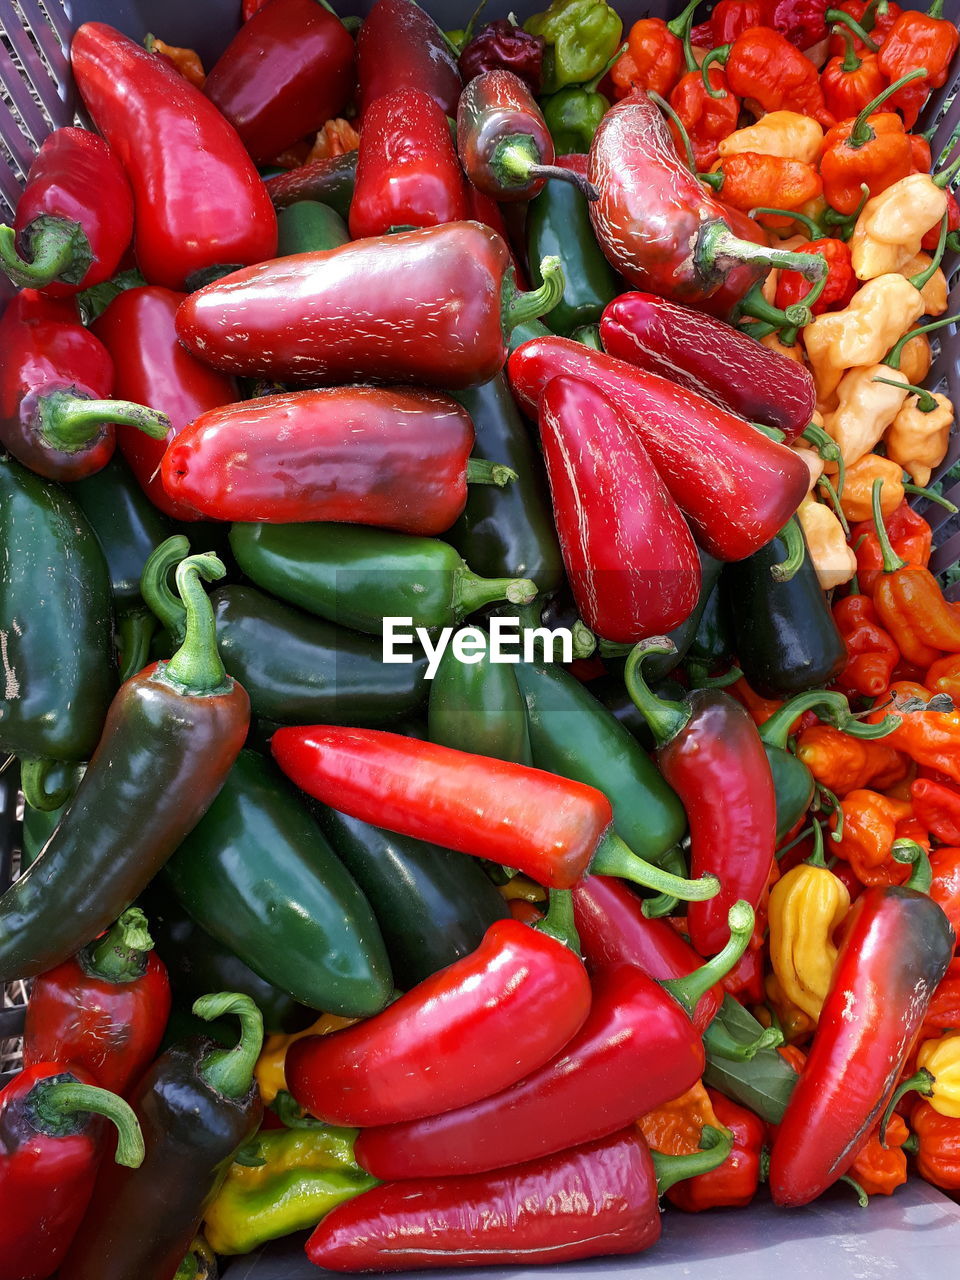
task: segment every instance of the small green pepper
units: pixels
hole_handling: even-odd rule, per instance
[[[543,101],[541,107],[558,155],[587,153],[601,121],[610,107],[610,101],[597,91],[600,82],[627,48],[625,44],[618,47],[613,55],[595,76],[587,84],[567,86]]]
[[[547,10],[528,19],[523,28],[530,33],[542,36],[547,45],[543,68],[543,88],[546,93],[555,93],[566,85],[586,83],[600,73],[619,45],[622,32],[622,20],[603,0],[553,0]]]

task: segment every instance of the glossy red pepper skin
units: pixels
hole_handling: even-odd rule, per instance
[[[121,292],[96,321],[92,330],[108,349],[114,363],[114,389],[116,396],[155,406],[169,417],[172,431],[167,441],[155,441],[141,432],[120,432],[119,449],[153,504],[173,519],[188,521],[200,519],[199,512],[187,504],[173,500],[166,493],[158,469],[169,441],[176,437],[186,425],[205,412],[240,398],[234,378],[215,371],[187,351],[177,338],[175,324],[176,311],[187,295],[158,286],[144,286]]]
[[[582,619],[597,635],[614,642],[631,643],[670,631],[688,617],[696,605],[701,585],[700,561],[692,533],[653,465],[644,444],[612,402],[594,386],[579,379],[561,376],[552,380],[541,393],[538,417],[555,521],[569,581]]]
[[[326,120],[343,115],[354,81],[354,43],[340,19],[316,0],[272,0],[241,27],[207,75],[202,90],[232,124],[253,159],[260,164],[274,158],[299,139],[320,129]]]
[[[73,237],[73,258],[46,284],[37,283],[49,297],[68,297],[112,277],[130,243],[133,232],[133,199],[130,185],[118,159],[104,140],[87,130],[67,126],[48,135],[28,171],[25,187],[17,205],[13,226],[19,253],[31,263],[50,222]],[[29,279],[19,282],[30,288]]]
[[[71,46],[71,64],[77,88],[96,125],[115,152],[130,180],[135,206],[135,251],[138,265],[149,283],[177,289],[214,268],[262,261],[276,253],[277,232],[276,216],[264,184],[233,128],[206,97],[164,61],[105,24],[89,22],[78,28]]]
[[[717,318],[648,293],[633,292],[621,295],[608,305],[601,320],[601,342],[606,353],[675,382],[749,421],[759,421],[784,431],[788,442],[796,438],[808,425],[816,408],[816,392],[812,377],[801,364],[767,348]]]
[[[463,220],[470,216],[463,176],[443,110],[422,89],[402,88],[380,97],[367,110],[360,140],[355,188],[349,211],[349,226],[352,239],[383,235],[397,227],[422,227]]]
[[[942,908],[955,932],[960,936],[960,847],[944,845],[935,849],[930,855],[930,861],[933,874],[933,881],[930,891],[931,898]]]
[[[822,293],[810,307],[814,316],[847,307],[860,285],[853,268],[851,250],[845,242],[834,238],[821,238],[797,247],[796,252],[822,255],[828,263],[828,276],[826,285]],[[797,271],[783,271],[779,273],[775,300],[777,307],[784,308],[800,302],[809,290],[809,283]]]
[[[553,378],[568,374],[601,389],[628,416],[675,501],[689,521],[699,545],[720,560],[741,560],[770,542],[806,495],[809,471],[793,451],[759,433],[744,420],[671,381],[566,338],[548,336],[527,341],[510,356],[507,373],[520,405],[532,417],[544,387]]]
[[[950,962],[956,938],[943,910],[926,895],[899,886],[868,888],[860,895],[844,922],[843,939],[831,989],[824,1004],[804,1069],[792,1094],[772,1146],[769,1182],[775,1204],[791,1206],[809,1203],[849,1169],[887,1104],[931,999]]]
[[[348,243],[335,249],[291,256],[239,271],[188,296],[177,314],[177,332],[182,342],[205,361],[226,372],[310,382],[399,381],[457,389],[482,384],[501,370],[506,357],[501,297],[511,264],[506,244],[494,231],[473,222],[461,222]]]
[[[314,1264],[333,1271],[387,1271],[475,1265],[540,1265],[611,1254],[635,1254],[657,1242],[661,1229],[656,1177],[650,1153],[639,1131],[633,1126],[613,1136],[510,1169],[435,1182],[420,1179],[383,1185],[337,1207],[327,1215],[306,1243],[307,1256]]]
[[[666,920],[645,917],[642,910],[642,900],[623,882],[611,877],[593,875],[583,879],[572,891],[575,925],[580,939],[582,952],[589,972],[595,976],[604,968],[626,962],[658,981],[685,977],[702,964],[701,957]],[[692,1023],[701,1034],[721,1006],[724,992],[720,984],[716,984],[698,1001]]]
[[[274,395],[232,404],[203,413],[172,442],[163,458],[162,476],[167,495],[217,520],[255,522],[347,521],[433,537],[450,528],[462,511],[467,499],[466,467],[475,436],[469,414],[452,399],[435,393],[402,388],[341,387]]]
[[[733,1149],[725,1162],[716,1169],[683,1181],[668,1189],[667,1196],[671,1204],[688,1212],[697,1212],[718,1207],[744,1207],[752,1201],[759,1187],[761,1168],[761,1155],[767,1128],[758,1115],[727,1098],[717,1090],[707,1089],[717,1120],[734,1135]]]
[[[528,87],[520,77],[507,70],[494,69],[477,76],[468,82],[461,95],[457,112],[457,150],[466,175],[472,184],[485,194],[499,201],[529,201],[543,189],[545,178],[524,178],[521,172],[512,172],[502,153],[516,140],[515,145],[525,145],[530,161],[537,165],[553,165],[555,157],[554,144],[543,117]]]
[[[680,1005],[655,981],[629,963],[605,968],[594,977],[590,1012],[581,1029],[553,1059],[512,1086],[473,1104],[417,1121],[363,1130],[354,1148],[360,1165],[382,1181],[456,1176],[512,1166],[607,1136],[692,1087],[702,1074],[706,1062],[701,1037]]]
[[[355,1126],[385,1125],[414,1120],[473,1103],[503,1089],[547,1063],[581,1028],[590,1010],[591,990],[582,962],[564,943],[510,918],[492,923],[476,950],[416,985],[381,1013],[330,1035],[304,1037],[290,1045],[284,1067],[288,1088],[300,1105],[326,1122]]]
[[[415,88],[428,93],[448,116],[455,119],[462,83],[455,56],[437,23],[412,0],[377,0],[362,24],[356,42],[359,86],[358,105],[361,118],[377,98],[401,88]]]

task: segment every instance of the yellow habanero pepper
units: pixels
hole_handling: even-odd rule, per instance
[[[902,466],[897,462],[873,453],[867,453],[847,469],[845,482],[841,498],[841,506],[846,519],[851,522],[869,521],[872,516],[872,487],[875,480],[881,479],[880,503],[883,516],[887,518],[901,505],[905,496],[902,479]]]
[[[941,222],[947,210],[947,198],[943,189],[936,185],[928,174],[913,173],[893,184],[867,202],[857,221],[850,242],[853,268],[858,279],[868,281],[891,272],[898,272],[903,265],[919,253],[923,236]]]
[[[924,1042],[920,1047],[917,1057],[918,1068],[927,1071],[933,1078],[929,1085],[928,1102],[939,1114],[960,1119],[960,1031],[950,1031],[935,1039]]]
[[[924,284],[920,291],[924,304],[924,314],[933,317],[945,314],[949,305],[947,281],[943,271],[938,267]],[[933,260],[929,254],[921,252],[911,258],[899,268],[900,274],[907,278],[922,276],[929,270]]]
[[[851,906],[849,894],[842,881],[824,866],[802,864],[789,870],[772,888],[769,901],[770,955],[773,970],[784,996],[816,1022],[818,1018],[831,983],[838,955],[832,936]]]
[[[900,358],[900,368],[907,378],[908,382],[914,385],[918,385],[922,383],[928,374],[932,364],[932,350],[930,342],[926,335],[921,333],[907,341],[901,349]]]
[[[720,157],[747,152],[780,157],[815,165],[822,151],[824,134],[820,125],[809,117],[795,112],[783,110],[767,113],[754,124],[736,131],[718,143]]]
[[[848,473],[855,463],[874,448],[899,413],[908,394],[906,378],[901,371],[882,364],[871,364],[862,368],[854,368],[845,374],[837,387],[838,405],[834,412],[825,415],[824,427],[840,448]],[[885,382],[874,381],[878,377],[890,380]]]
[[[822,590],[826,591],[850,580],[857,571],[856,555],[847,543],[843,527],[834,512],[824,504],[808,497],[800,505],[796,514],[802,528],[810,557]]]
[[[924,413],[920,408],[920,398],[914,394],[908,396],[897,416],[884,435],[884,440],[888,458],[909,472],[915,484],[925,488],[929,483],[933,469],[946,457],[951,427],[955,416],[953,402],[943,394],[933,393],[935,407]]]
[[[255,1068],[254,1074],[265,1106],[269,1106],[280,1092],[286,1091],[284,1064],[286,1052],[292,1042],[306,1036],[328,1034],[333,1031],[352,1025],[358,1019],[350,1019],[330,1014],[321,1014],[315,1022],[303,1030],[289,1035],[274,1034],[267,1037]]]

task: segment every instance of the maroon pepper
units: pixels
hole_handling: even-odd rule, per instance
[[[465,84],[485,72],[497,69],[507,70],[522,79],[534,96],[541,94],[542,68],[546,44],[543,37],[531,34],[507,19],[498,19],[482,28],[463,49],[459,58],[459,69]]]
[[[638,645],[629,656],[623,676],[631,698],[648,722],[658,744],[657,763],[667,783],[676,791],[686,810],[690,828],[690,866],[692,876],[713,873],[720,879],[721,891],[713,900],[688,905],[687,923],[691,944],[703,955],[715,954],[724,945],[726,934],[726,914],[735,901],[743,899],[755,909],[768,882],[776,845],[776,799],[771,771],[760,735],[746,708],[720,689],[695,689],[680,704],[656,698],[642,679],[641,666],[646,654],[672,652],[672,644],[661,640]]]
[[[17,287],[41,289],[52,297],[68,297],[112,277],[130,243],[133,232],[133,200],[130,185],[118,159],[103,140],[87,130],[69,127],[49,133],[28,171],[25,188],[18,202],[13,227],[0,227],[0,266]]]
[[[463,175],[444,112],[429,95],[420,89],[403,88],[377,98],[368,108],[360,138],[355,188],[349,211],[349,229],[353,240],[382,235],[394,229],[431,226],[468,219],[469,213]]]
[[[320,129],[326,120],[342,115],[354,84],[354,42],[339,18],[317,0],[272,0],[242,25],[206,77],[202,90],[232,124],[255,162],[263,163],[277,156],[301,138]]]
[[[600,334],[604,350],[610,355],[667,378],[750,421],[759,421],[784,431],[788,443],[807,429],[816,408],[816,392],[812,377],[804,366],[768,348],[715,317],[649,293],[632,292],[619,296],[603,312]]]
[[[548,382],[539,399],[539,425],[555,520],[567,574],[580,615],[591,630],[611,642],[632,643],[670,630],[684,622],[696,606],[701,584],[700,560],[692,534],[637,433],[611,400],[589,382],[562,376]]]
[[[111,458],[116,444],[114,424],[128,424],[157,439],[165,439],[170,424],[166,416],[138,404],[110,399],[115,374],[110,356],[103,344],[79,323],[79,318],[71,318],[67,304],[48,303],[31,291],[23,291],[10,303],[0,320],[0,350],[4,351],[0,379],[0,440],[5,448],[33,471],[53,480],[76,480],[100,470]]]
[[[377,98],[400,88],[415,88],[428,93],[448,116],[455,117],[462,84],[455,56],[443,32],[429,14],[412,0],[377,0],[360,27],[356,42],[359,83],[358,105],[361,118]]]

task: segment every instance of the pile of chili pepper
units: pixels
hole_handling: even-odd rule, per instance
[[[664,1199],[681,1212],[748,1207],[764,1181],[777,1206],[803,1206],[839,1182],[863,1203],[918,1176],[960,1194],[960,613],[930,569],[934,535],[915,499],[939,502],[955,407],[924,384],[950,328],[944,255],[960,248],[959,159],[917,132],[929,94],[948,84],[959,35],[940,9],[906,10],[889,0],[723,0],[625,26],[607,0],[552,0],[545,11],[443,31],[414,0],[378,0],[361,22],[309,0],[244,0],[240,28],[209,69],[192,50],[85,22],[70,46],[72,76],[93,130],[57,129],[40,147],[11,227],[0,228],[0,266],[18,290],[0,317],[0,747],[24,794],[19,875],[0,898],[0,982],[32,980],[18,1072],[0,1097],[0,1280],[189,1280],[298,1230],[314,1265],[344,1272],[555,1262],[655,1247]],[[520,650],[500,661],[493,641],[506,627]]]

